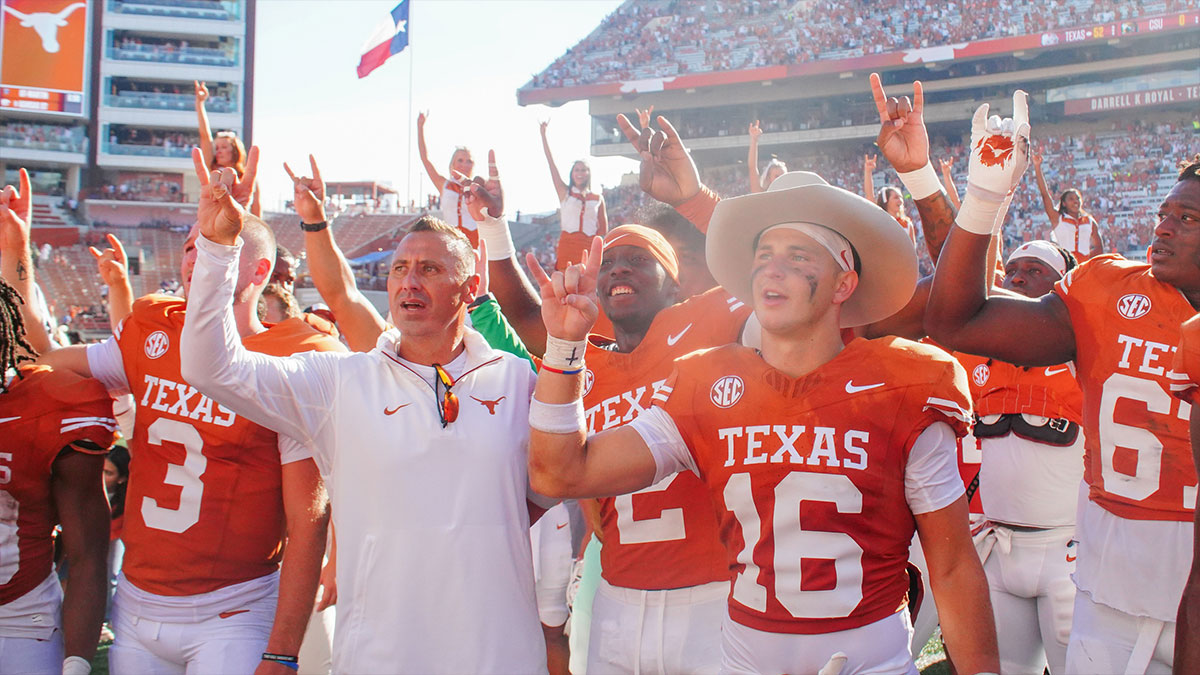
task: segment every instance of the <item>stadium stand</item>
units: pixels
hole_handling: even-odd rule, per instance
[[[687,73],[740,70],[821,60],[838,60],[871,54],[1027,34],[1079,25],[1089,21],[1113,21],[1195,7],[1191,0],[1166,0],[1148,3],[1131,3],[1114,0],[1073,0],[1051,4],[1037,0],[973,0],[957,3],[938,3],[931,0],[883,0],[868,2],[849,0],[758,0],[740,3],[714,3],[701,0],[662,0],[647,2],[629,0],[611,14],[595,30],[525,85],[526,90],[665,77]],[[1009,21],[993,21],[1002,10]]]

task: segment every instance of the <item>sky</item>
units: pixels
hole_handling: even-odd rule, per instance
[[[398,0],[259,0],[257,17],[253,137],[261,152],[259,178],[267,210],[278,210],[293,191],[281,164],[285,160],[295,172],[309,174],[307,154],[314,153],[325,181],[375,180],[392,183],[406,202],[410,180],[413,200],[433,191],[418,157],[415,128],[417,112],[427,111],[426,137],[431,161],[444,176],[455,145],[471,148],[478,173],[485,174],[487,151],[494,148],[505,189],[507,214],[552,211],[559,205],[540,143],[538,121],[550,119],[548,132],[556,163],[565,177],[573,160],[588,156],[590,137],[586,100],[558,107],[516,105],[516,90],[596,27],[621,0],[410,0],[410,46],[363,79],[357,79],[356,69],[364,43]],[[623,173],[637,170],[635,161],[621,158],[592,159],[593,188],[618,184]]]

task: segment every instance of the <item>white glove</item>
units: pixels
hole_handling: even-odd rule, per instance
[[[89,661],[79,656],[69,656],[64,659],[62,670],[64,675],[89,675],[91,669],[91,665]]]
[[[482,212],[483,218],[477,225],[480,238],[486,242],[488,258],[491,261],[509,259],[515,252],[515,247],[507,224],[503,217],[493,218],[488,210],[484,208]]]
[[[988,116],[989,104],[982,104],[974,113],[971,133],[967,190],[956,220],[957,225],[973,233],[987,235],[993,234],[1001,223],[997,216],[1006,199],[1020,182],[1029,162],[1030,144],[1030,129],[1027,94],[1020,89],[1013,93],[1013,117],[1002,119],[998,116]]]

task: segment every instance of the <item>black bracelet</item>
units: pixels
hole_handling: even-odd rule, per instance
[[[479,296],[472,302],[468,306],[468,310],[471,310],[482,305],[493,299],[489,292]]]
[[[263,652],[261,660],[279,663],[284,666],[293,670],[298,670],[298,656],[277,654],[273,653]]]
[[[318,232],[326,229],[328,225],[328,221],[322,221],[318,223],[310,224],[305,223],[302,221],[300,225],[303,231],[308,232]]]

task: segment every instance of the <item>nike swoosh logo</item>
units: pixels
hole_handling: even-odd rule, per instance
[[[1057,374],[1070,371],[1068,367],[1063,367],[1051,370],[1048,366],[1045,371],[1045,375],[1048,377],[1053,376]]]
[[[242,609],[240,610],[228,611],[219,613],[219,618],[226,619],[239,614],[246,613],[250,611],[249,609]]]
[[[560,530],[567,526],[570,523],[563,523],[556,526],[556,529]]]
[[[1066,561],[1069,562],[1075,562],[1077,558],[1076,556],[1067,555],[1066,557]]]
[[[874,384],[858,386],[854,385],[852,381],[848,381],[845,386],[845,391],[848,393],[856,393],[880,387],[886,385],[883,382]]]
[[[2,423],[21,419],[21,416],[16,416],[14,417],[0,418],[0,423]]]
[[[672,336],[668,336],[667,341],[668,346],[673,346],[689,331],[693,324],[689,323],[682,331],[677,334]]]
[[[384,414],[388,416],[393,415],[401,409],[411,404],[409,403],[399,405],[392,409],[387,409],[385,406]]]

